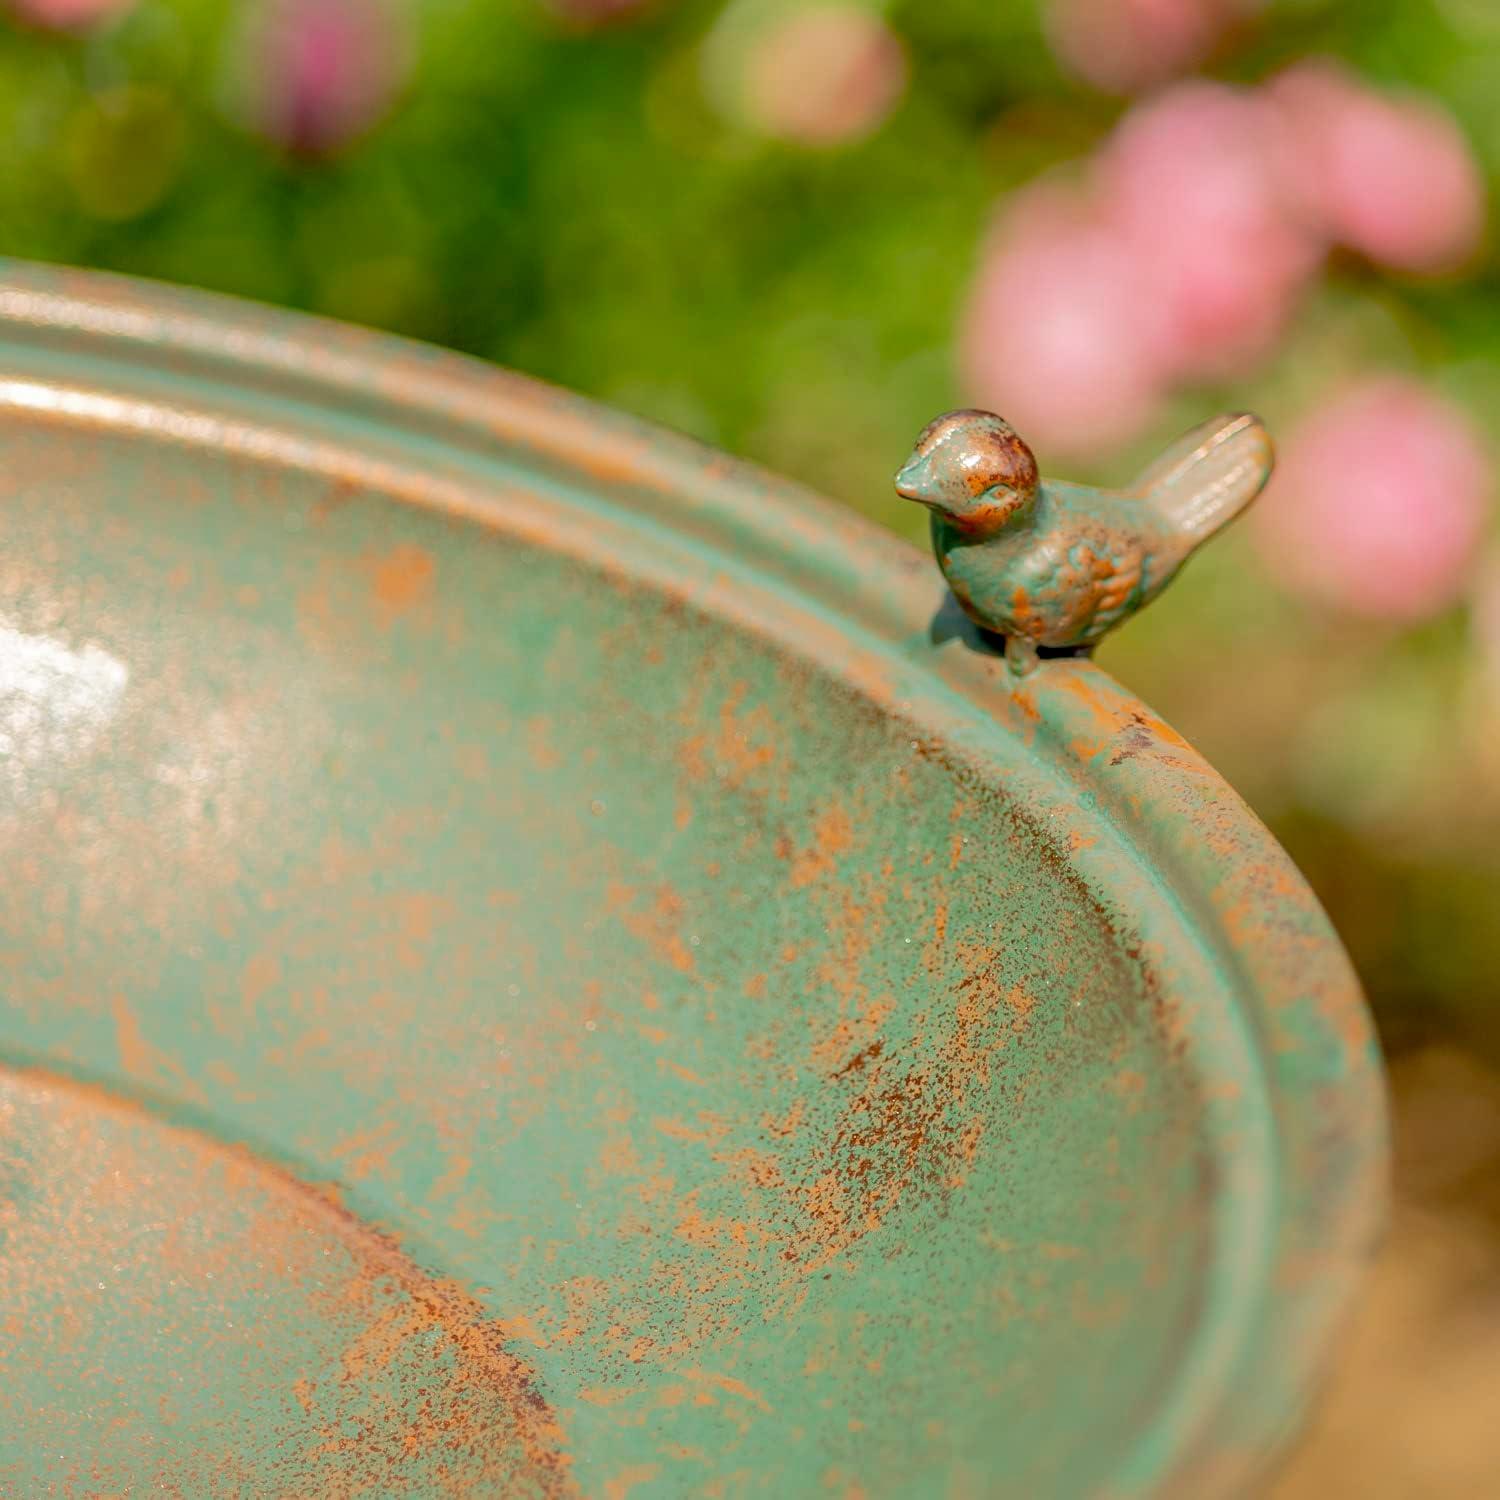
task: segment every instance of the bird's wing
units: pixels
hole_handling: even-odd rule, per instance
[[[1093,642],[1140,606],[1144,579],[1144,552],[1140,539],[1131,532],[1096,525],[1070,538],[1058,538],[1035,550],[1027,562],[1021,588],[1008,604],[1018,630],[1048,645],[1072,645]]]
[[[1189,550],[1227,524],[1252,501],[1268,481],[1274,461],[1272,445],[1264,426],[1251,414],[1220,416],[1192,430],[1164,453],[1138,479],[1132,491],[1151,507],[1167,535],[1181,538]]]

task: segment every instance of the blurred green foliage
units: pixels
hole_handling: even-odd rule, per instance
[[[921,423],[959,398],[952,357],[955,324],[994,203],[1008,189],[1096,145],[1123,106],[1068,80],[1052,58],[1034,5],[996,0],[899,0],[885,15],[908,49],[912,84],[891,118],[866,141],[823,152],[761,139],[716,114],[703,88],[699,48],[723,7],[705,0],[662,3],[607,27],[583,28],[534,3],[427,0],[414,14],[414,71],[383,123],[333,157],[299,160],[245,131],[226,102],[237,67],[235,8],[224,0],[146,0],[85,36],[63,36],[0,22],[0,251],[105,268],[296,306],[438,342],[562,383],[780,468],[918,539],[923,519],[893,497],[888,476]],[[1192,568],[1173,597],[1108,647],[1109,664],[1185,730],[1270,819],[1315,881],[1350,943],[1391,1036],[1455,1021],[1500,1038],[1491,1010],[1500,964],[1500,711],[1476,695],[1472,643],[1461,619],[1393,638],[1318,617],[1274,591],[1239,538]],[[1275,359],[1225,388],[1184,396],[1151,441],[1219,404],[1256,404],[1276,427],[1312,405],[1345,372],[1371,366],[1421,370],[1486,422],[1500,411],[1500,270],[1492,258],[1457,280],[1409,283],[1338,262]],[[1253,79],[1302,54],[1335,53],[1380,82],[1430,89],[1456,113],[1492,181],[1500,171],[1500,8],[1485,0],[1386,0],[1380,5],[1291,0],[1264,11],[1217,66],[1222,77]],[[1118,477],[1143,456],[1146,443],[1104,466]]]

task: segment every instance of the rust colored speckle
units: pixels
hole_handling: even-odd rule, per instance
[[[139,1022],[125,997],[117,994],[111,1002],[120,1066],[125,1073],[140,1078],[148,1077],[151,1069],[151,1053],[141,1034]]]
[[[391,615],[400,615],[426,601],[432,594],[436,567],[431,556],[423,547],[403,542],[371,563],[371,577],[373,596],[381,609]]]
[[[246,1018],[253,1016],[259,1001],[281,978],[281,966],[276,956],[267,954],[256,954],[246,963],[241,978],[241,1000]]]
[[[851,850],[854,843],[854,825],[849,813],[842,805],[834,804],[823,811],[814,824],[812,841],[805,847],[797,850],[788,840],[777,847],[791,862],[790,880],[794,888],[803,888],[836,870],[839,858]]]
[[[631,1465],[604,1482],[603,1491],[604,1500],[626,1500],[633,1490],[654,1480],[660,1472],[660,1466],[656,1464]]]
[[[616,883],[610,887],[607,898],[610,909],[618,911],[625,929],[659,958],[680,973],[691,973],[696,966],[689,940],[685,940],[681,928],[684,906],[682,899],[670,885],[659,885],[645,910],[638,907],[636,891],[624,884]]]

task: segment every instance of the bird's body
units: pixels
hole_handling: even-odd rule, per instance
[[[1056,647],[1091,645],[1161,590],[1182,562],[1140,502],[1117,496],[1119,515],[1111,518],[1098,502],[1107,497],[1077,486],[1047,482],[1038,495],[1034,524],[990,539],[972,539],[942,515],[934,512],[930,529],[935,554],[957,600],[974,619],[992,629],[1002,619],[1005,634],[1017,633],[1039,644]]]
[[[1038,647],[1088,648],[1162,591],[1196,548],[1242,510],[1259,491],[1271,469],[1271,450],[1263,427],[1251,416],[1224,418],[1195,430],[1160,459],[1130,490],[1113,491],[1038,479],[1031,454],[1003,421],[989,413],[959,412],[931,423],[897,481],[900,492],[931,507],[933,551],[958,603],[977,624],[1006,636],[1008,657],[1019,672],[1031,669]]]

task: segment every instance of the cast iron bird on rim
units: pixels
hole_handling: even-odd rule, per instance
[[[977,625],[1005,636],[1007,661],[1018,676],[1036,667],[1039,647],[1088,649],[1158,594],[1197,548],[1243,510],[1262,489],[1272,469],[1273,450],[1263,425],[1249,413],[1219,417],[1191,431],[1163,454],[1128,490],[1112,491],[1059,481],[1041,482],[1032,452],[1006,421],[988,411],[960,410],[939,417],[925,429],[895,482],[899,495],[930,507],[933,551],[958,603]]]

